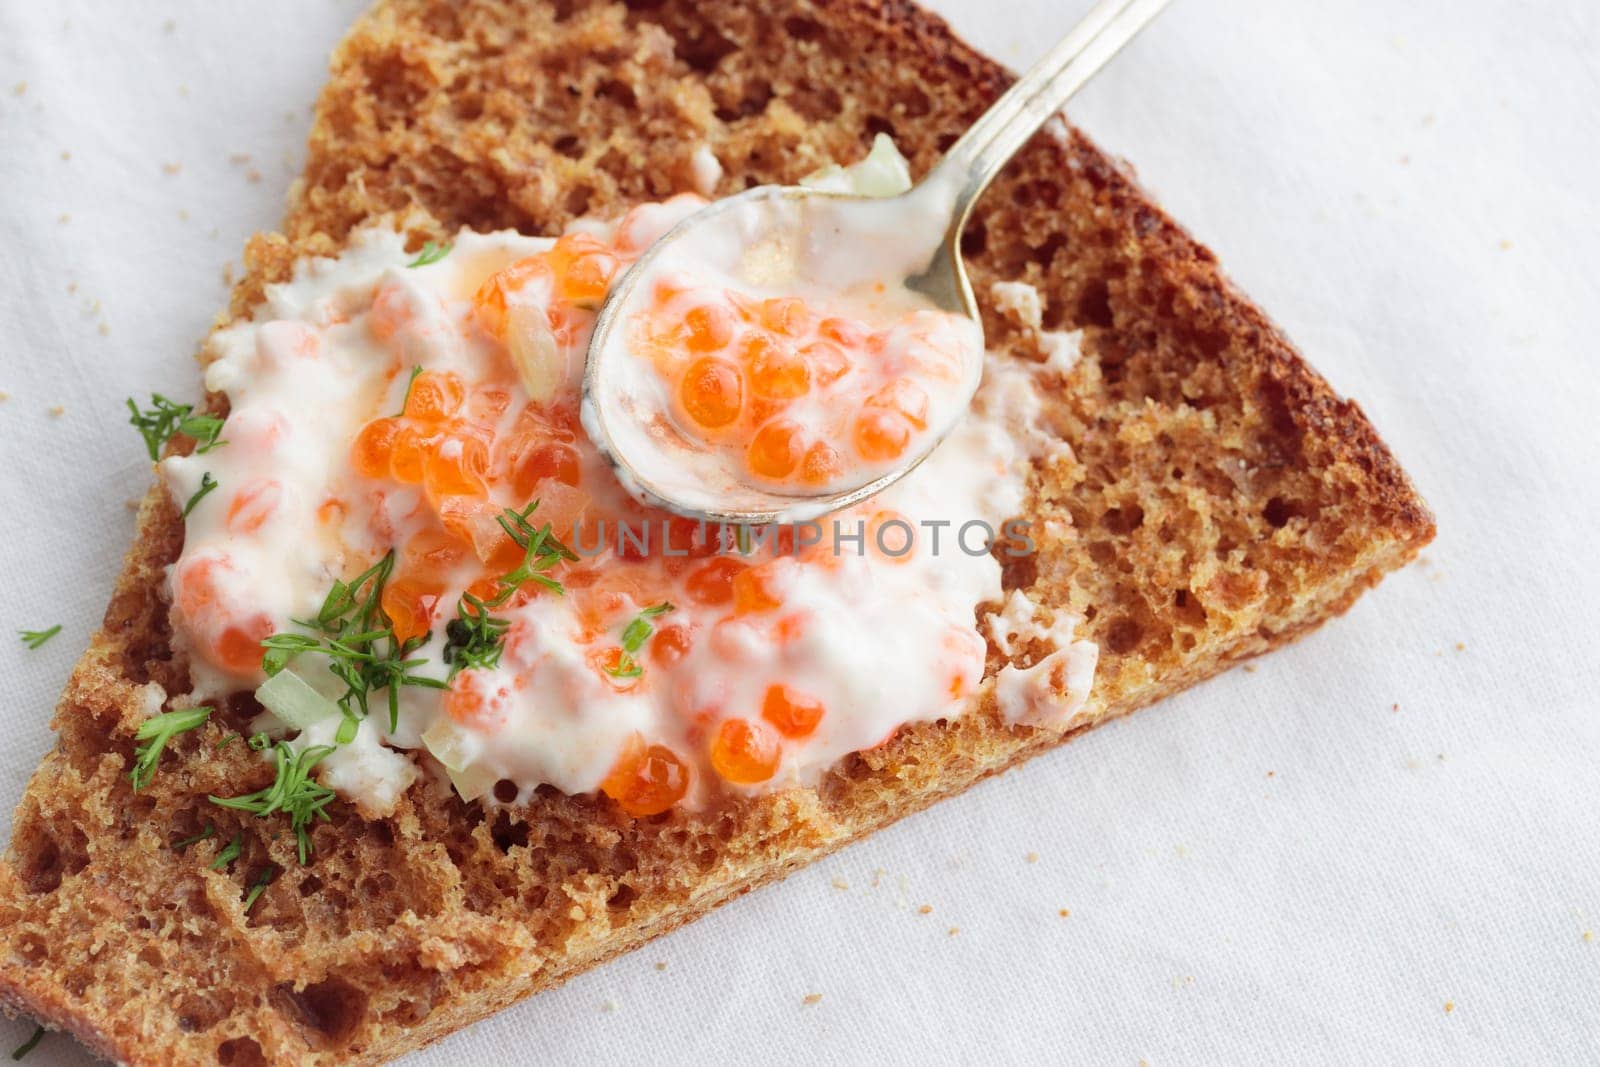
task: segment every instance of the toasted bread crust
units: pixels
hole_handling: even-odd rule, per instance
[[[249,788],[267,772],[242,746],[215,747],[241,720],[230,707],[172,746],[152,787],[134,796],[125,781],[147,682],[181,693],[188,667],[170,646],[160,575],[182,546],[182,523],[161,490],[152,490],[102,629],[71,677],[54,722],[61,741],[32,778],[0,876],[0,1003],[72,1032],[98,1055],[133,1063],[377,1062],[418,1047],[691,919],[814,858],[1075,736],[1003,725],[989,700],[958,721],[907,728],[887,747],[847,758],[820,788],[634,822],[606,802],[551,793],[516,811],[465,804],[438,786],[415,786],[392,819],[368,823],[341,804],[316,835],[317,861],[302,869],[276,826],[209,806],[205,794]],[[965,244],[982,303],[995,279],[1027,280],[1043,293],[1047,328],[1084,330],[1084,360],[1052,392],[1048,419],[1075,455],[1039,471],[1031,507],[1039,552],[1005,576],[1047,608],[1082,613],[1103,654],[1091,705],[1097,725],[1301,635],[1337,613],[1433,537],[1433,519],[1357,405],[1339,398],[1194,242],[1078,131],[1037,136],[982,202]],[[686,187],[688,154],[704,143],[725,163],[722,193],[756,182],[792,180],[831,158],[857,156],[873,131],[889,129],[920,173],[1011,79],[911,3],[787,0],[753,11],[724,0],[649,0],[633,6],[396,0],[369,11],[338,50],[284,233],[252,241],[232,312],[244,314],[301,254],[334,252],[355,225],[387,214],[422,240],[466,226],[553,232],[576,214],[605,213]],[[1013,358],[1037,358],[1031,333],[985,306],[990,343]],[[247,916],[241,896],[269,861],[283,871]],[[219,846],[238,834],[245,851],[229,871],[208,870]],[[217,834],[179,854],[170,846],[210,822]]]

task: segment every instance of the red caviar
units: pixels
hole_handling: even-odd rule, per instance
[[[683,798],[687,791],[690,777],[689,769],[671,749],[659,744],[646,746],[636,733],[625,748],[623,753],[601,784],[601,790],[618,803],[625,813],[635,817],[649,816],[667,811]]]
[[[772,728],[760,721],[754,722],[740,718],[730,718],[723,722],[714,736],[710,750],[710,759],[713,767],[724,780],[738,785],[754,785],[769,780],[776,772],[781,756],[779,740]]]
[[[702,358],[691,365],[685,374],[680,389],[680,400],[688,417],[700,426],[714,428],[728,425],[738,418],[742,404],[742,385],[738,370],[731,364],[720,359]]]
[[[790,686],[775,684],[766,689],[761,716],[784,736],[793,739],[803,739],[813,733],[823,717],[825,709],[823,703],[818,699]]]

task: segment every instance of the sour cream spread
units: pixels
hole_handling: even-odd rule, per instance
[[[711,803],[716,797],[811,784],[846,754],[884,744],[902,725],[967,714],[983,688],[986,644],[979,607],[1003,602],[993,539],[1026,544],[1021,515],[1031,461],[1057,444],[1028,428],[1037,415],[1028,366],[989,358],[990,382],[923,465],[877,498],[812,524],[745,530],[711,528],[638,505],[588,439],[577,415],[583,357],[599,303],[619,276],[657,237],[705,201],[691,195],[636,208],[617,221],[582,221],[558,239],[463,231],[449,247],[407,252],[405,237],[378,226],[357,232],[338,259],[306,259],[248,318],[213,335],[205,384],[229,400],[222,447],[161,462],[173,499],[189,503],[183,551],[167,575],[176,641],[191,657],[194,701],[254,689],[267,711],[260,724],[297,747],[331,745],[316,775],[369,813],[385,813],[421,770],[443,769],[464,798],[511,803],[545,784],[573,794],[601,791],[634,816]],[[1080,712],[1092,681],[1095,646],[1073,638],[1079,620],[1057,615],[1041,633],[1060,656],[1001,676],[1002,711],[1009,719],[1063,728]],[[859,317],[895,344],[935,343],[945,328],[889,301]],[[1006,641],[1035,623],[1014,592],[1003,610]],[[819,338],[827,314],[805,319]]]

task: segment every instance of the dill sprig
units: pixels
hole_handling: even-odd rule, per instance
[[[444,661],[450,665],[449,679],[453,680],[460,671],[466,669],[491,669],[498,666],[503,649],[503,638],[510,625],[509,620],[492,616],[488,603],[470,593],[464,593],[458,603],[457,618],[450,621],[445,628],[446,641],[442,653]]]
[[[247,914],[260,896],[271,883],[279,871],[276,865],[268,865],[250,887],[243,903],[243,909]]]
[[[636,678],[642,675],[643,669],[636,657],[656,630],[650,620],[675,609],[671,602],[662,602],[644,609],[624,628],[621,639],[621,653],[616,663],[605,668],[608,674],[619,679]]]
[[[13,1051],[11,1058],[15,1061],[21,1061],[37,1047],[46,1033],[44,1025],[38,1025],[32,1035],[20,1046]]]
[[[324,809],[335,797],[334,791],[314,781],[310,775],[317,763],[336,749],[331,745],[310,746],[297,753],[287,742],[279,741],[272,747],[276,766],[276,778],[270,786],[246,795],[226,798],[212,795],[209,801],[220,806],[249,813],[261,818],[283,811],[289,813],[291,830],[296,834],[298,855],[301,865],[308,863],[312,850],[309,828],[316,819],[330,820]]]
[[[174,843],[171,847],[177,852],[181,852],[192,845],[215,836],[215,828],[213,824],[207,823],[204,829],[199,833],[182,839]]]
[[[417,378],[423,371],[422,365],[414,365],[411,369],[405,390],[402,397],[400,408],[395,417],[399,418],[405,415],[409,400]]]
[[[449,254],[453,247],[453,242],[445,242],[441,243],[430,240],[426,242],[415,259],[407,264],[407,268],[416,268],[429,265],[442,259]]]
[[[189,499],[182,511],[182,517],[186,519],[198,503],[212,491],[217,488],[218,484],[209,471],[203,472],[201,485]]]
[[[444,689],[445,682],[409,673],[427,660],[411,656],[429,640],[426,634],[400,642],[382,612],[381,599],[384,585],[394,569],[395,558],[393,550],[349,583],[336,580],[314,620],[294,620],[313,634],[277,633],[264,640],[263,668],[269,676],[279,673],[295,655],[312,652],[328,657],[330,670],[347,688],[336,702],[345,716],[335,740],[342,744],[353,739],[360,720],[368,715],[370,693],[387,689],[390,730],[398,726],[399,688],[402,684]]]
[[[36,650],[61,631],[63,625],[57,624],[47,629],[38,631],[22,630],[18,631],[22,641],[30,650]]]
[[[563,584],[546,573],[562,561],[571,561],[579,558],[553,534],[549,523],[535,528],[529,518],[540,503],[536,499],[521,510],[506,508],[496,520],[509,538],[523,550],[523,559],[519,565],[498,578],[496,594],[486,600],[470,593],[463,593],[457,605],[457,617],[445,625],[446,642],[442,654],[444,661],[450,665],[449,681],[463,669],[490,669],[498,666],[510,621],[491,615],[491,609],[504,605],[525,585],[533,583],[560,595],[566,593]]]
[[[529,518],[540,502],[536,499],[520,511],[507,507],[496,520],[510,539],[525,551],[522,564],[498,578],[501,588],[496,596],[487,601],[489,607],[498,607],[507,602],[522,585],[532,582],[560,595],[566,593],[563,584],[544,573],[562,561],[576,561],[579,557],[553,534],[549,522],[535,529]]]
[[[161,755],[169,740],[176,735],[196,728],[206,722],[212,711],[211,707],[201,706],[175,710],[153,716],[141,723],[135,734],[135,739],[143,743],[135,750],[135,762],[129,777],[135,791],[142,789],[153,778]]]
[[[172,401],[161,394],[152,394],[149,409],[141,409],[131,397],[126,402],[131,414],[129,422],[139,431],[144,440],[151,460],[159,461],[161,449],[176,432],[196,439],[196,452],[202,454],[227,443],[219,438],[225,420],[216,416],[193,413],[193,406]]]
[[[213,861],[207,866],[212,870],[222,870],[239,858],[242,852],[242,835],[235,835],[217,854]]]

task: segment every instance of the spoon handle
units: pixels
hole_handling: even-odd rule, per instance
[[[1072,30],[987,110],[949,150],[930,176],[955,188],[954,229],[961,230],[974,202],[1000,170],[1040,127],[1058,113],[1067,100],[1166,6],[1169,0],[1101,0]]]

